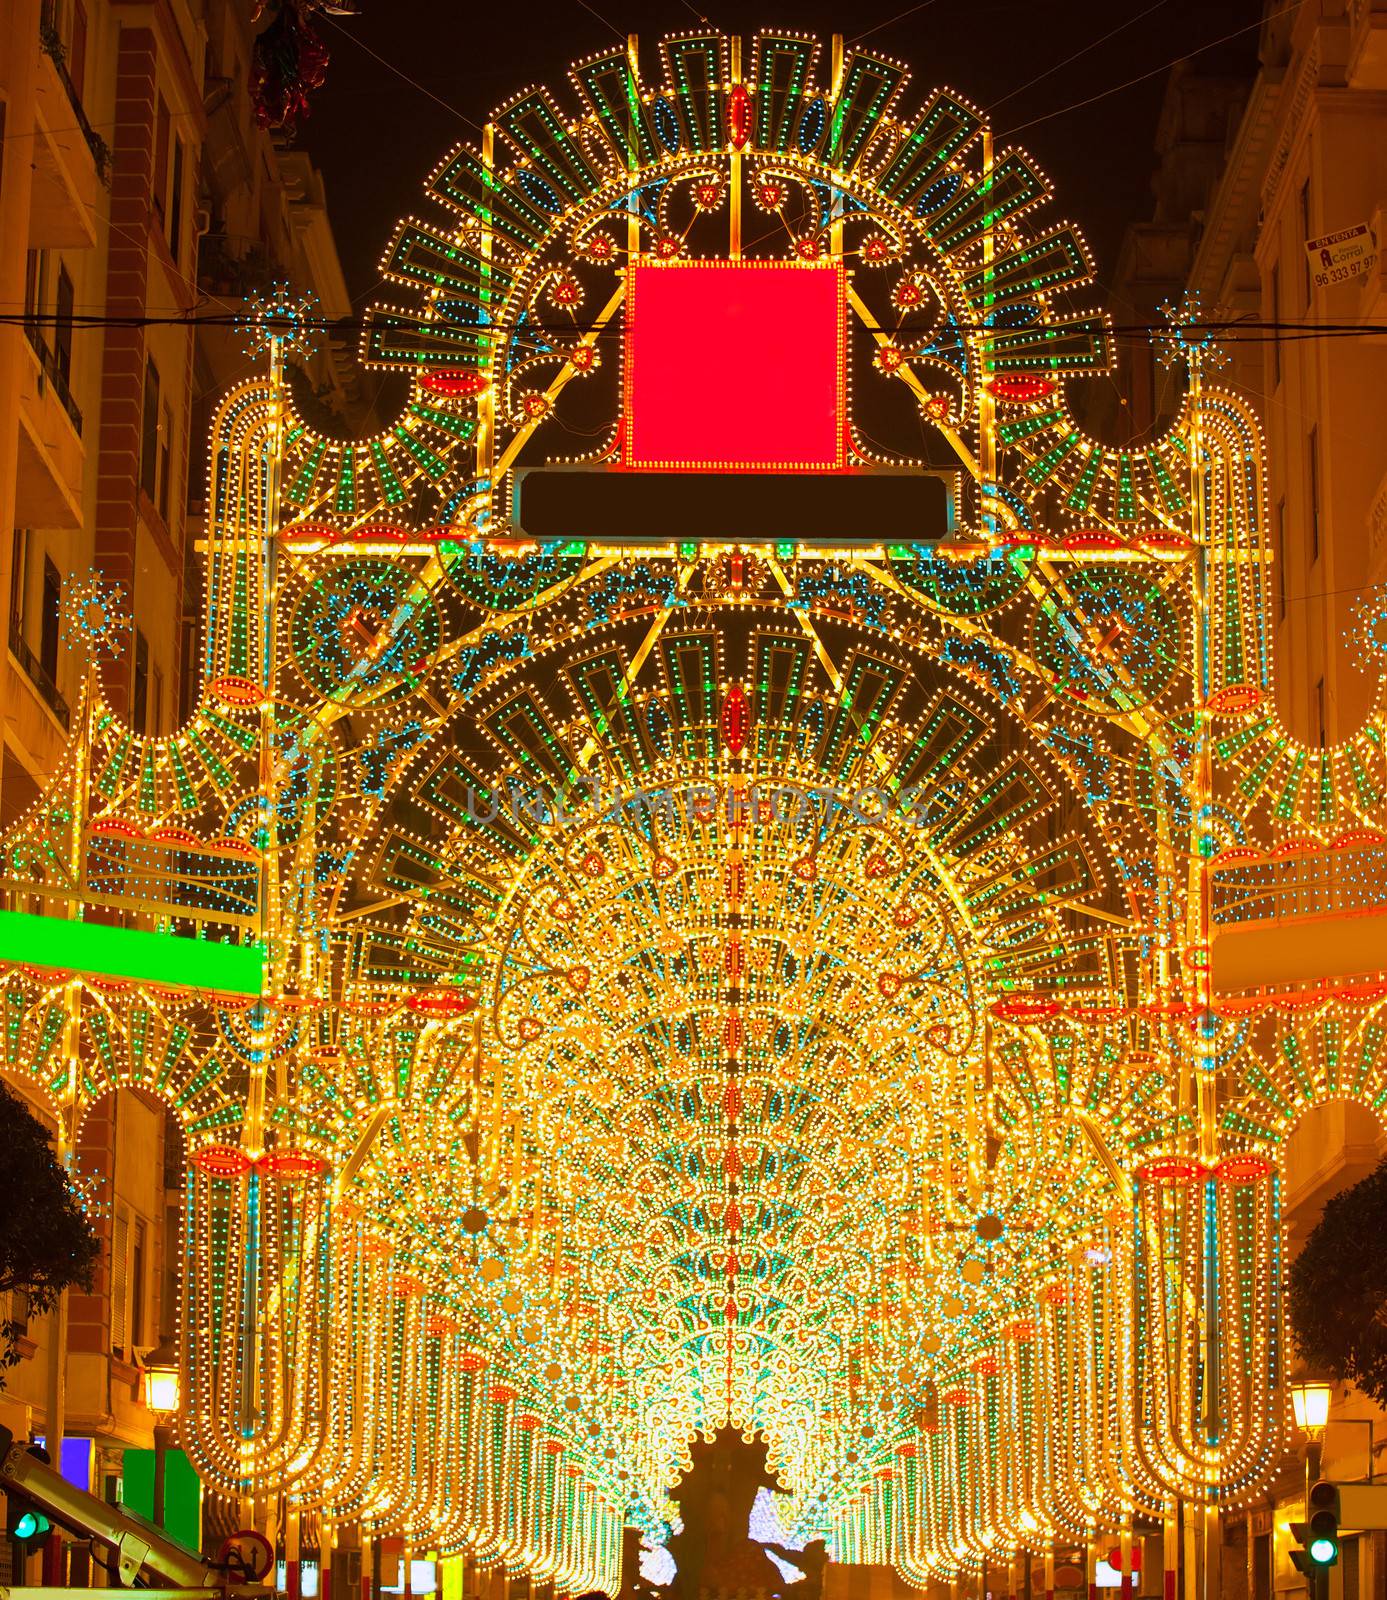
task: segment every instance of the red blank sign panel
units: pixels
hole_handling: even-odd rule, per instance
[[[845,467],[845,374],[844,277],[839,264],[716,261],[638,264],[631,269],[627,285],[623,465],[635,468],[687,470],[831,471]]]

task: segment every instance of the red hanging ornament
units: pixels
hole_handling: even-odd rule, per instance
[[[895,373],[905,365],[905,353],[896,345],[887,343],[879,346],[874,354],[874,361],[879,370],[889,373]]]
[[[210,1145],[196,1152],[189,1159],[192,1166],[212,1177],[227,1178],[238,1177],[248,1172],[252,1165],[251,1158],[241,1149],[227,1145]]]
[[[729,137],[733,150],[742,151],[749,141],[751,130],[751,97],[744,85],[738,84],[730,88],[728,100],[728,119]]]
[[[420,379],[421,387],[428,393],[440,396],[472,396],[480,393],[488,387],[489,379],[481,372],[452,370],[447,369],[424,373]]]
[[[1275,1170],[1273,1164],[1265,1158],[1251,1154],[1229,1156],[1219,1163],[1213,1175],[1219,1183],[1250,1182],[1271,1176]]]
[[[984,387],[997,400],[1016,403],[1025,403],[1045,398],[1055,392],[1057,386],[1053,380],[1034,375],[1014,374],[994,378]]]
[[[580,283],[572,273],[566,271],[559,274],[550,285],[548,293],[552,304],[560,308],[573,308],[581,303],[582,291]]]
[[[720,721],[720,731],[722,740],[733,756],[739,756],[745,747],[751,720],[751,709],[748,697],[740,684],[733,684],[723,702]]]
[[[406,1001],[406,1008],[421,1015],[436,1017],[459,1016],[474,1008],[476,1003],[472,996],[451,989],[444,988],[418,991]]]
[[[233,675],[218,678],[209,685],[209,693],[215,698],[229,705],[242,706],[257,704],[264,696],[264,691],[260,685],[245,677]]]

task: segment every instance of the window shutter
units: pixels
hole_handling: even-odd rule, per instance
[[[113,1350],[123,1355],[128,1347],[129,1304],[128,1258],[129,1250],[129,1214],[121,1209],[116,1212],[113,1231],[111,1291],[111,1342]]]

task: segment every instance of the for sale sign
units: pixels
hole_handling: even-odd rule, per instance
[[[1310,262],[1314,285],[1317,289],[1336,285],[1372,270],[1378,260],[1378,246],[1375,234],[1367,222],[1307,242],[1305,246]]]

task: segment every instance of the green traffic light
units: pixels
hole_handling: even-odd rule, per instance
[[[1320,1565],[1328,1565],[1333,1562],[1337,1554],[1337,1546],[1334,1540],[1321,1536],[1312,1539],[1308,1548],[1308,1552],[1312,1560]]]
[[[14,1525],[13,1532],[14,1537],[19,1540],[30,1540],[45,1534],[50,1530],[51,1525],[46,1517],[33,1510],[26,1510],[19,1516]]]

